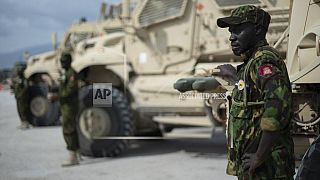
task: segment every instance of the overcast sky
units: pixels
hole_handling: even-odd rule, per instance
[[[119,2],[119,0],[0,0],[0,53],[5,53],[10,52],[24,48],[51,43],[51,33],[55,31],[58,33],[58,37],[60,40],[65,31],[71,23],[76,22],[82,17],[86,17],[90,21],[96,20],[100,8],[101,2],[106,2],[109,4]]]

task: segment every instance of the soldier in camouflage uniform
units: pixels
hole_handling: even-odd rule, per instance
[[[237,79],[232,95],[232,99],[228,124],[228,160],[227,173],[236,176],[240,179],[293,179],[294,171],[294,161],[293,142],[290,132],[290,124],[292,112],[291,105],[292,102],[291,87],[284,61],[276,50],[270,47],[265,39],[269,24],[271,18],[269,14],[261,9],[250,5],[237,7],[232,13],[230,17],[218,18],[217,25],[222,28],[228,27],[231,34],[230,39],[233,53],[241,57],[244,63],[238,66],[236,71],[236,75],[232,75],[230,66],[224,65],[218,67],[221,76],[232,76]]]
[[[68,53],[62,53],[60,61],[63,68],[64,68],[65,72],[61,79],[59,93],[61,109],[62,118],[63,118],[62,122],[63,134],[66,144],[67,144],[67,148],[70,152],[70,157],[66,162],[61,165],[63,166],[70,166],[74,165],[79,164],[79,153],[78,155],[79,146],[78,137],[76,127],[76,118],[78,111],[78,78],[76,73],[71,67],[72,56]]]
[[[24,63],[19,63],[15,65],[16,76],[17,77],[13,78],[11,88],[12,89],[16,99],[18,113],[21,120],[21,124],[18,128],[22,129],[26,129],[29,128],[28,115],[29,111],[28,98],[28,92],[29,88],[28,85],[28,81],[24,76],[24,72],[26,68],[26,64]]]

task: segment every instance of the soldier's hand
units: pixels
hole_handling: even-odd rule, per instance
[[[214,69],[218,69],[221,71],[216,71],[211,74],[213,75],[219,76],[227,78],[233,77],[236,77],[236,69],[230,64],[222,64],[224,65],[220,65],[216,68]]]
[[[260,158],[254,153],[246,153],[242,158],[244,171],[248,171],[249,169],[249,173],[250,177],[254,177],[254,173],[256,168],[260,166],[262,164],[263,160]]]
[[[217,76],[220,77],[228,82],[229,82],[230,85],[234,85],[236,83],[237,79],[237,72],[235,68],[230,64],[224,64],[217,67],[218,68],[213,69],[212,74],[213,76]]]
[[[52,101],[56,101],[60,98],[59,97],[57,94],[53,93],[48,93],[47,98],[49,101],[54,102]]]

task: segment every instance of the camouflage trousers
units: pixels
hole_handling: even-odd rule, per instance
[[[67,145],[67,149],[71,151],[75,151],[79,149],[79,144],[77,131],[76,124],[77,108],[74,107],[74,104],[62,104],[61,106],[62,122],[62,126],[64,139]]]
[[[258,175],[255,174],[254,177],[250,177],[249,174],[245,173],[247,174],[240,175],[238,176],[238,180],[270,180],[270,178],[266,177],[262,177]],[[287,176],[289,177],[274,178],[271,179],[273,180],[293,180],[293,176]]]
[[[17,106],[17,110],[21,121],[24,122],[28,122],[28,117],[29,109],[27,100],[18,98],[16,100]]]
[[[240,177],[239,175],[238,179],[241,180],[270,180],[268,179],[256,177],[250,179],[247,175],[247,177],[243,176]],[[272,180],[293,180],[293,177],[288,177],[286,178],[275,178]]]

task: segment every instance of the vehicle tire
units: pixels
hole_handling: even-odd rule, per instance
[[[30,89],[30,96],[29,103],[30,111],[29,115],[30,123],[34,126],[45,126],[56,125],[60,124],[59,121],[60,114],[59,109],[60,106],[58,101],[52,102],[51,102],[47,99],[48,87],[45,83],[39,83],[39,84],[31,86]]]
[[[305,154],[300,165],[298,169],[297,175],[295,179],[296,180],[318,180],[320,176],[320,170],[319,166],[320,162],[320,136],[317,137],[317,138],[311,145]]]
[[[93,106],[92,101],[93,98],[92,93],[93,91],[92,86],[86,86],[81,89],[79,93],[79,104],[80,104],[78,117],[77,120],[77,130],[79,138],[80,150],[83,155],[97,157],[112,157],[120,155],[128,146],[128,139],[103,139],[103,137],[117,137],[132,136],[134,133],[134,126],[132,113],[129,106],[128,102],[126,98],[121,91],[115,88],[112,89],[112,107],[97,107]]]

